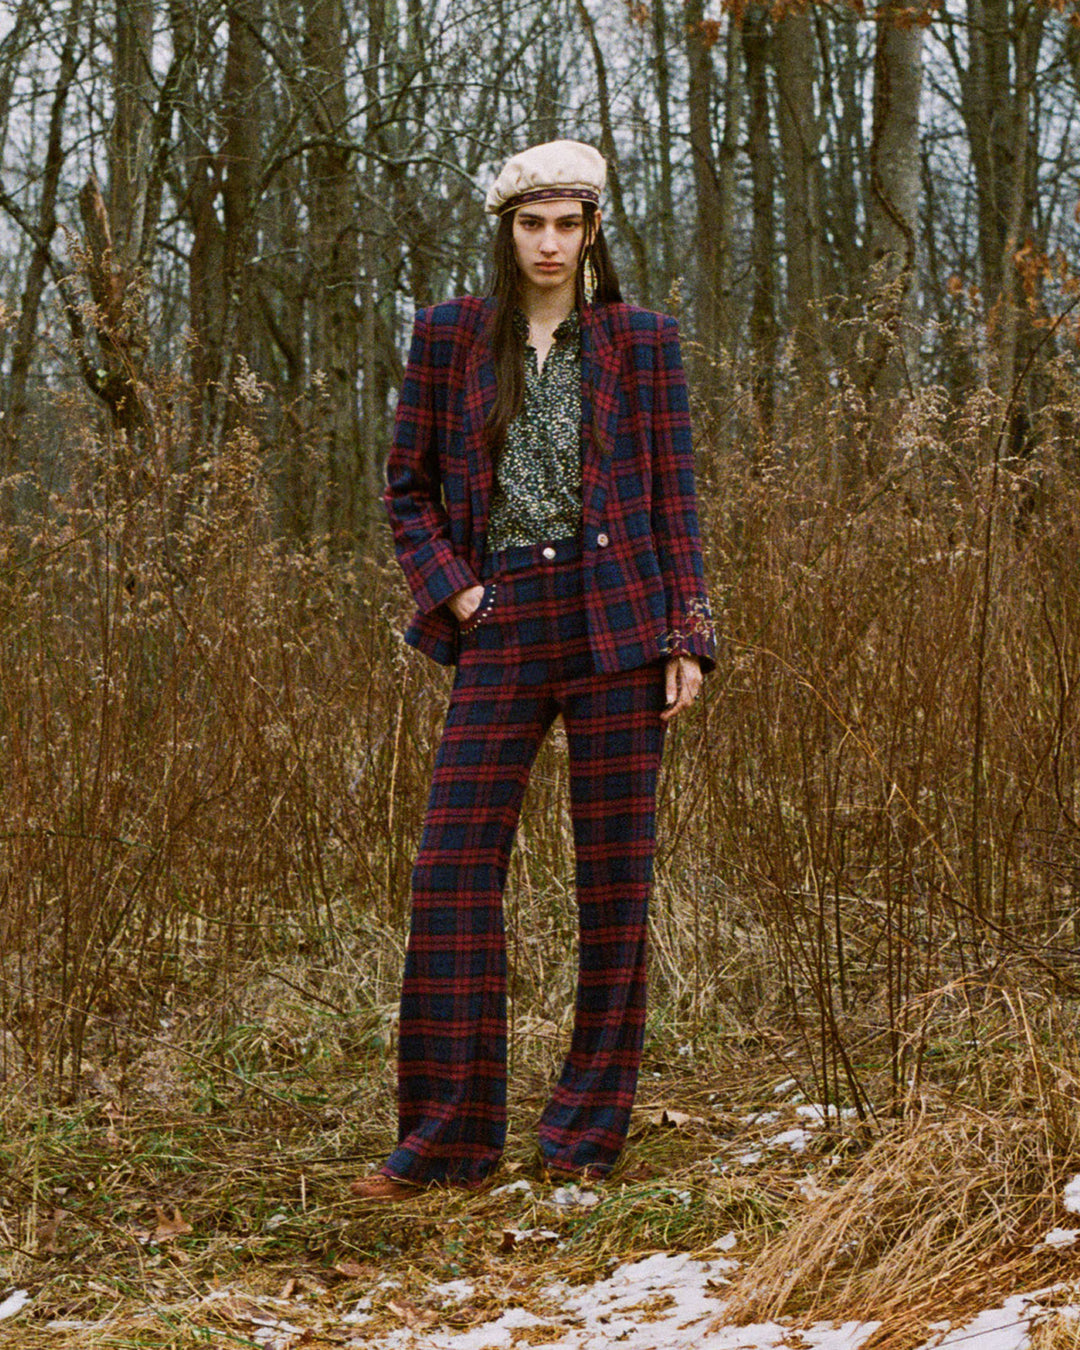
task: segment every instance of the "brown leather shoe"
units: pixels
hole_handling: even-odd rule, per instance
[[[376,1173],[369,1176],[357,1179],[350,1183],[349,1190],[351,1195],[359,1199],[383,1203],[399,1203],[416,1197],[423,1189],[420,1185],[389,1176],[383,1173]]]

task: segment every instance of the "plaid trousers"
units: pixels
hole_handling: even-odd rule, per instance
[[[663,739],[664,672],[658,663],[612,674],[596,674],[589,653],[577,541],[562,541],[544,548],[511,548],[489,560],[482,604],[461,631],[457,674],[438,751],[422,840],[413,875],[413,908],[401,1003],[398,1082],[399,1143],[383,1167],[385,1174],[410,1181],[478,1185],[497,1165],[506,1137],[506,956],[502,899],[510,853],[531,765],[550,724],[561,712],[568,741],[580,940],[578,983],[572,1040],[562,1073],[539,1122],[540,1147],[549,1165],[598,1177],[610,1171],[626,1139],[644,1035],[647,901],[653,870],[656,784]]]

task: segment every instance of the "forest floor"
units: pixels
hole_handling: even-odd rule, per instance
[[[865,1172],[873,1133],[849,1111],[828,1117],[799,1088],[800,1072],[759,1047],[689,1047],[653,1035],[627,1153],[619,1172],[604,1184],[566,1187],[543,1177],[526,1136],[544,1087],[533,1067],[517,1063],[508,1155],[490,1190],[472,1194],[434,1190],[392,1210],[350,1199],[347,1182],[380,1159],[391,1134],[390,1058],[384,1049],[357,1074],[339,1060],[256,1072],[235,1054],[231,1072],[171,1051],[166,1036],[124,1072],[89,1066],[77,1102],[35,1099],[32,1082],[9,1076],[0,1100],[0,1346],[21,1350],[130,1348],[363,1346],[378,1350],[500,1350],[528,1346],[638,1350],[863,1350],[941,1345],[973,1350],[1080,1347],[1080,1246],[1076,1246],[1080,1183],[1061,1173],[1031,1182],[1021,1210],[1009,1209],[1007,1165],[968,1187],[960,1210],[929,1214],[925,1176],[899,1176],[895,1149],[881,1183]],[[893,1211],[890,1239],[874,1214],[878,1247],[917,1239],[923,1265],[913,1281],[890,1276],[882,1252],[828,1215],[838,1193],[851,1185]],[[812,1259],[769,1252],[817,1214],[823,1215]],[[971,1231],[972,1196],[985,1196],[1002,1232],[985,1227],[957,1263],[949,1254]],[[910,1158],[927,1156],[966,1128],[940,1117]],[[777,1315],[758,1315],[779,1275],[789,1280]],[[943,1194],[957,1168],[940,1165]]]

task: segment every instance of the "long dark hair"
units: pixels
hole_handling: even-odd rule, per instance
[[[524,392],[524,341],[514,323],[514,314],[520,303],[520,277],[513,240],[513,222],[515,211],[508,211],[499,218],[493,244],[493,267],[490,294],[496,305],[489,330],[496,380],[496,398],[485,425],[486,440],[490,451],[497,456],[504,442],[509,425],[521,411]],[[579,314],[585,306],[584,273],[587,262],[591,262],[597,280],[592,304],[616,303],[623,300],[618,278],[600,223],[593,229],[597,207],[586,201],[583,205],[586,237],[592,239],[582,249],[575,280],[575,303]]]

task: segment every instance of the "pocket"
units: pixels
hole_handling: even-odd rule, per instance
[[[497,582],[493,580],[486,583],[479,604],[467,620],[459,624],[459,632],[462,637],[469,634],[482,624],[489,616],[495,600]]]

